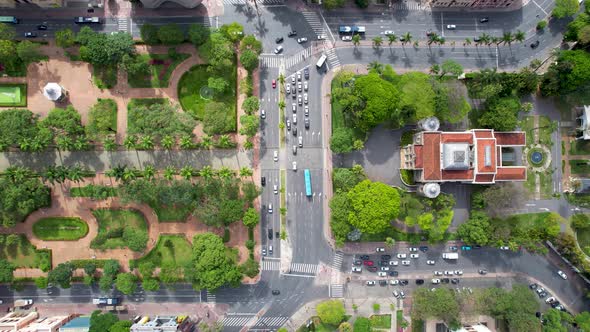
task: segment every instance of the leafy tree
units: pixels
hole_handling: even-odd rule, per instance
[[[51,110],[48,114],[47,118],[42,121],[41,125],[46,127],[50,129],[55,135],[67,135],[71,136],[83,134],[85,128],[82,126],[80,114],[70,105],[65,109],[59,108],[55,108]]]
[[[242,275],[235,261],[226,254],[227,249],[223,243],[221,237],[211,233],[203,233],[195,236],[193,240],[193,258],[191,267],[194,271],[189,277],[195,286],[212,291],[226,284],[233,286],[237,286],[241,282]]]
[[[342,301],[338,300],[328,300],[319,303],[316,307],[317,313],[323,323],[330,325],[337,326],[344,320],[346,312]]]
[[[245,262],[239,266],[241,273],[251,278],[253,278],[259,274],[260,272],[260,267],[259,262],[251,258],[250,258]]]
[[[348,235],[353,229],[348,220],[350,210],[350,206],[346,194],[340,191],[336,191],[336,193],[333,197],[329,204],[331,211],[331,219],[330,223],[331,229],[336,241],[339,245],[343,245]]]
[[[235,43],[242,39],[243,37],[243,31],[244,29],[242,25],[236,22],[234,22],[229,24],[225,24],[220,27],[220,31],[224,37],[234,43]]]
[[[218,94],[223,94],[229,87],[229,83],[225,78],[221,77],[209,77],[208,80],[208,87],[210,88]]]
[[[235,122],[236,124],[235,116],[235,112],[231,112],[227,111],[228,105],[220,102],[209,102],[205,107],[205,114],[203,120],[204,132],[210,135],[222,134],[230,132],[235,131]]]
[[[260,103],[258,98],[255,96],[250,96],[243,101],[242,107],[245,112],[250,115],[257,111],[260,107]]]
[[[372,38],[373,47],[375,48],[379,48],[381,46],[383,42],[383,38],[379,36]]]
[[[134,121],[129,121],[128,128],[128,134],[132,135],[135,134],[150,135],[156,137],[167,135],[191,134],[196,122],[187,114],[183,112],[178,112],[175,107],[167,103],[163,104],[153,104],[148,107],[141,106],[130,108],[128,117]]]
[[[435,115],[442,121],[452,123],[456,123],[463,120],[471,110],[471,107],[461,92],[461,88],[458,84],[439,82],[441,81],[431,80],[432,86],[435,96]]]
[[[118,321],[111,326],[108,331],[109,332],[129,332],[130,330],[130,328],[133,324],[133,322],[128,320],[120,320],[122,321]]]
[[[118,290],[127,295],[134,293],[137,287],[137,282],[136,277],[134,274],[128,273],[121,273],[117,276],[115,284]]]
[[[420,120],[434,115],[435,99],[435,94],[430,83],[429,77],[427,74],[419,72],[409,72],[401,76],[397,85],[401,93],[400,107],[406,119]],[[400,124],[398,125],[403,125],[403,120]]]
[[[76,40],[74,32],[70,29],[68,28],[64,28],[66,29],[59,30],[55,32],[55,38],[57,46],[64,48],[66,48],[70,47],[74,45]]]
[[[459,312],[460,314],[460,307],[457,299],[451,289],[445,288],[437,288],[433,291],[425,288],[418,288],[414,293],[413,297],[412,314],[413,318],[424,320],[434,317],[443,320],[451,329],[458,327],[460,323]]]
[[[25,40],[18,43],[16,47],[16,52],[21,60],[26,64],[33,62],[36,62],[42,59],[42,55],[40,51],[40,45],[27,40]]]
[[[574,319],[575,322],[581,330],[586,331],[590,331],[590,314],[587,310],[576,315]]]
[[[355,47],[359,45],[361,40],[360,35],[357,34],[352,36],[352,42]]]
[[[245,213],[242,221],[245,226],[249,228],[253,228],[258,224],[260,220],[260,216],[256,209],[252,208],[249,208]]]
[[[14,28],[14,27],[4,23],[0,23],[0,40],[6,40],[10,41],[14,40],[16,36],[16,32]]]
[[[149,74],[150,67],[148,63],[143,59],[134,55],[125,54],[122,58],[121,63],[121,67],[131,76],[144,76]]]
[[[486,204],[486,213],[492,217],[502,216],[508,214],[510,210],[517,209],[524,203],[524,198],[526,196],[522,189],[512,183],[501,183],[487,188],[483,193],[483,197]]]
[[[10,40],[0,40],[0,58],[4,62],[2,62],[5,66],[9,67],[13,65],[18,59],[18,55],[16,52],[16,46],[14,42]]]
[[[14,279],[13,273],[15,269],[15,266],[11,263],[4,259],[0,259],[0,283],[11,283]]]
[[[560,51],[557,62],[551,65],[547,73],[544,75],[541,87],[541,92],[545,95],[554,95],[560,93],[572,91],[585,84],[590,80],[590,54],[582,50],[576,50],[572,51]]]
[[[103,275],[111,276],[114,280],[114,278],[119,272],[120,268],[119,261],[112,259],[106,261],[103,267]]]
[[[122,59],[125,54],[132,54],[135,50],[135,45],[131,35],[127,33],[120,33],[109,35],[92,32],[93,33],[88,33],[88,39],[83,44],[86,48],[84,52],[80,48],[80,54],[82,59],[96,65],[107,65],[118,64]],[[80,34],[84,28],[78,34],[78,38],[80,38]]]
[[[347,194],[351,209],[348,217],[349,223],[364,233],[375,234],[383,231],[390,226],[390,222],[399,215],[400,201],[399,191],[385,184],[378,182],[372,182],[369,180],[364,180],[351,189]]]
[[[240,117],[240,123],[241,125],[240,134],[245,135],[249,137],[251,137],[255,136],[258,131],[260,124],[260,120],[258,116],[256,115],[249,115],[245,114]]]
[[[88,262],[84,267],[84,271],[87,275],[91,276],[95,274],[97,266],[96,267],[96,263],[92,262]]]
[[[98,283],[99,287],[99,289],[103,291],[104,292],[110,291],[111,290],[113,285],[114,279],[112,276],[106,275],[102,275],[104,276],[101,276]]]
[[[356,332],[370,332],[371,330],[371,322],[368,318],[364,317],[359,317],[354,320],[353,330]]]
[[[46,289],[48,286],[48,278],[46,277],[38,277],[34,279],[34,282],[37,288],[42,289]]]
[[[240,51],[242,52],[246,50],[250,50],[254,51],[259,56],[263,49],[262,42],[256,39],[257,38],[253,35],[246,35],[242,40],[240,44]],[[280,83],[283,84],[284,82]]]
[[[123,232],[123,239],[128,248],[134,251],[138,252],[142,251],[146,248],[148,239],[148,233],[145,231],[130,227],[126,227]]]
[[[360,173],[355,173],[352,169],[344,168],[333,168],[333,174],[332,179],[335,190],[342,190],[343,192],[347,192],[355,186],[360,182],[366,179],[364,172]]]
[[[510,131],[516,128],[518,121],[518,113],[521,109],[521,104],[517,98],[509,97],[507,98],[494,99],[487,102],[487,109],[478,121],[480,126],[497,130],[498,131]]]
[[[459,226],[457,230],[457,234],[465,243],[470,244],[486,245],[489,240],[488,235],[490,231],[490,225],[488,216],[484,213],[480,211],[472,211],[470,218],[464,223]]]
[[[566,327],[562,325],[562,321],[560,311],[556,309],[550,309],[544,313],[543,318],[544,322],[543,331],[548,332],[567,332],[568,330]]]
[[[38,178],[23,178],[15,181],[5,178],[0,178],[0,190],[3,194],[0,197],[0,223],[5,227],[12,227],[18,222],[23,221],[28,214],[42,207],[49,206],[50,202],[50,191]]]
[[[198,24],[191,24],[189,28],[188,35],[190,42],[197,46],[199,46],[203,44],[208,40],[210,33],[210,29],[202,25]]]
[[[117,106],[114,100],[110,99],[99,99],[96,104],[94,104],[90,110],[88,117],[88,123],[85,129],[87,134],[91,136],[116,134],[117,128],[116,126],[117,122]]]
[[[355,0],[355,4],[360,8],[364,8],[363,9],[368,7],[369,3],[369,1],[367,0]]]
[[[555,6],[552,12],[552,16],[558,19],[569,17],[573,16],[579,9],[579,2],[576,0],[555,0]]]
[[[55,284],[59,284],[61,288],[70,288],[71,279],[74,267],[71,263],[67,262],[68,263],[62,263],[58,264],[55,268],[48,273],[48,279],[50,283]]]
[[[158,38],[162,44],[169,45],[176,45],[184,42],[185,38],[184,32],[180,28],[177,24],[166,24],[159,27],[157,34]]]
[[[259,61],[258,56],[254,51],[247,49],[242,52],[240,56],[240,61],[244,68],[250,72],[251,72],[258,67]]]
[[[160,284],[158,280],[153,278],[144,278],[142,282],[142,288],[147,291],[158,291],[160,288]]]
[[[347,127],[337,127],[330,138],[330,147],[333,153],[347,153],[353,151],[354,137],[354,133],[352,129]]]
[[[161,41],[160,40],[158,36],[158,28],[155,26],[151,24],[143,24],[140,28],[140,34],[141,38],[146,44],[151,45],[157,44]]]
[[[89,332],[102,332],[109,331],[111,327],[119,321],[118,317],[112,313],[107,312],[103,313],[99,310],[95,310],[92,314],[90,318],[90,325]]]
[[[451,59],[447,59],[449,60],[446,60],[442,63],[441,68],[440,77],[441,77],[449,73],[454,76],[456,77],[462,74],[463,72],[463,67],[457,62]]]

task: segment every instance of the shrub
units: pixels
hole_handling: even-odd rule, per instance
[[[547,21],[543,20],[538,22],[536,27],[538,31],[539,30],[543,30],[547,25]]]

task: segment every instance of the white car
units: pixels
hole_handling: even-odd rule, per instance
[[[304,93],[304,103],[307,104],[308,104],[308,94],[306,93]]]
[[[454,273],[456,275],[463,275],[463,271],[461,270],[455,270]]]
[[[404,291],[400,290],[400,298],[404,299],[405,298],[405,294]]]
[[[283,47],[280,45],[276,47],[274,51],[275,54],[278,54],[282,52],[283,51]]]
[[[435,261],[431,260],[427,260],[427,265],[435,265]]]
[[[305,105],[304,110],[304,114],[305,116],[309,116],[309,106],[307,105]]]
[[[291,91],[290,84],[287,83],[285,86],[286,94],[290,94]]]
[[[434,271],[434,275],[438,276],[442,276],[443,274],[443,272],[441,271]]]
[[[399,298],[400,295],[398,291],[396,290],[395,289],[392,293],[394,297]]]
[[[403,260],[401,263],[403,264],[401,265],[408,266],[410,265],[410,261],[408,260]]]
[[[344,41],[352,41],[352,36],[342,36],[341,40]]]
[[[548,298],[544,301],[548,304],[550,304],[556,301],[556,298],[554,297],[550,297]]]
[[[360,273],[362,272],[362,268],[361,267],[353,266],[352,268],[352,272],[356,273]]]
[[[260,115],[261,118],[264,119],[266,118],[266,115],[265,110],[261,110]]]
[[[297,80],[300,81],[301,81],[301,73],[299,70],[296,75],[297,75]]]
[[[378,272],[378,276],[381,277],[387,277],[387,273],[385,272]]]
[[[410,247],[409,250],[411,252],[418,252],[418,248],[414,247]]]
[[[418,259],[419,258],[419,254],[410,254],[410,257],[413,259]]]
[[[305,91],[308,91],[308,83],[306,80],[303,84],[303,87]]]
[[[368,286],[375,286],[376,282],[374,281],[367,281],[366,284]]]
[[[399,284],[399,280],[397,279],[393,279],[389,281],[390,285],[397,285]]]
[[[448,276],[450,276],[454,275],[454,272],[452,271],[445,271],[444,274]]]
[[[440,284],[441,280],[437,278],[431,280],[432,284]]]
[[[560,277],[565,280],[567,280],[567,275],[562,271],[560,270],[557,272]]]
[[[506,251],[511,249],[507,246],[502,246],[498,249],[503,250],[505,250]]]
[[[323,35],[318,35],[317,39],[319,40],[323,40],[327,39],[327,36],[322,34]]]
[[[292,120],[294,126],[295,125],[297,124],[297,115],[295,114],[293,114],[293,122]]]
[[[278,152],[276,149],[273,153],[273,159],[276,163],[277,162],[279,158],[278,157]]]
[[[302,105],[302,97],[300,94],[298,97],[298,104],[301,105]]]
[[[291,75],[291,82],[294,86],[295,88],[296,78],[294,74],[292,77]]]
[[[398,261],[390,261],[389,264],[391,266],[398,266]]]
[[[296,103],[292,103],[292,112],[295,113],[297,112],[297,107]]]
[[[302,90],[302,83],[300,82],[297,83],[298,91],[301,92]]]
[[[268,213],[271,214],[273,213],[273,208],[272,203],[268,205]]]
[[[447,29],[452,30],[456,29],[456,25],[447,25]]]
[[[382,266],[381,269],[381,271],[389,271],[389,267],[387,266]]]
[[[378,247],[374,250],[377,252],[385,252],[385,248],[383,247]]]
[[[273,190],[274,194],[278,194],[278,185],[273,185]]]
[[[299,38],[298,37],[297,42],[301,44],[306,42],[309,40],[305,37],[301,37],[303,38]]]
[[[391,35],[395,35],[395,32],[391,30],[387,30],[382,33],[387,36]]]
[[[405,254],[397,254],[397,258],[402,259],[408,258],[407,257],[407,255]]]
[[[296,161],[293,161],[292,166],[293,171],[297,171],[297,165]]]

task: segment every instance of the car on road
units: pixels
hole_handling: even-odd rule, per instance
[[[288,37],[292,37],[298,34],[297,33],[295,30],[293,30],[288,33]]]
[[[304,93],[304,103],[307,104],[308,104],[308,94],[306,93]]]
[[[264,186],[265,186],[266,182],[266,179],[263,175],[261,178],[261,185]]]
[[[565,308],[560,304],[557,305],[553,308],[558,310],[562,311],[565,311]]]
[[[500,247],[499,248],[499,249],[505,251],[509,250],[511,249],[507,246],[502,246]]]
[[[410,247],[409,250],[411,252],[417,252],[418,250],[418,248],[414,247]]]
[[[381,266],[380,270],[383,271],[389,271],[389,267],[387,266]]]
[[[301,37],[303,38],[299,38],[298,37],[297,42],[301,44],[306,42],[309,40],[305,37]]]
[[[353,266],[351,271],[354,273],[360,273],[362,272],[362,268],[357,266]]]
[[[458,251],[458,247],[456,246],[451,246],[450,245],[449,250],[454,252]]]
[[[293,114],[292,121],[294,126],[295,125],[297,124],[297,118],[296,114]]]
[[[309,118],[304,118],[304,125],[306,129],[309,129],[310,125],[310,121]]]
[[[276,149],[273,153],[273,159],[276,163],[278,160],[278,152]]]
[[[387,255],[381,255],[381,260],[387,261],[391,259],[391,255],[389,255],[385,254]]]
[[[304,91],[308,91],[308,83],[306,80],[303,85]]]
[[[389,285],[399,285],[399,280],[397,279],[391,279],[389,283],[391,284]]]
[[[404,253],[405,254],[399,253],[397,255],[398,260],[399,259],[403,259],[407,258],[407,255]]]
[[[539,40],[534,41],[536,42],[531,43],[530,47],[533,49],[535,49],[539,46],[540,42]]]
[[[378,276],[381,277],[387,277],[387,273],[385,272],[378,272]]]
[[[287,83],[285,86],[285,88],[286,94],[290,94],[291,91],[290,84]]]
[[[419,254],[410,254],[410,258],[414,259],[418,259],[419,258]]]
[[[454,273],[456,275],[463,275],[463,271],[461,270],[455,270]]]
[[[292,151],[293,155],[296,155],[297,153],[297,146],[295,145],[292,146]]]
[[[490,20],[489,19],[488,17],[484,17],[480,19],[480,23],[486,23]]]
[[[283,51],[283,47],[280,45],[276,47],[274,51],[275,54],[278,54],[282,52]]]
[[[280,293],[280,291],[278,290],[272,290],[272,294],[275,295],[279,295]]]
[[[442,276],[444,273],[441,271],[434,271],[434,275],[438,276]]]
[[[295,75],[292,75],[291,78],[291,82],[293,85],[295,91],[295,87],[296,79]]]
[[[272,88],[275,89],[276,87],[276,81],[274,78],[272,81]]]
[[[301,81],[301,73],[299,70],[296,75],[297,77],[297,81]]]
[[[408,260],[403,260],[401,263],[403,264],[401,265],[408,266],[410,265],[410,261]]]
[[[298,91],[301,92],[302,90],[302,83],[300,82],[297,83]]]
[[[341,39],[343,41],[352,41],[352,36],[345,35],[347,36],[342,36]]]
[[[288,131],[291,130],[291,123],[290,119],[287,119],[286,124],[287,129]]]
[[[456,25],[450,24],[452,25],[447,25],[446,27],[448,28],[446,29],[452,30],[456,29]]]
[[[390,261],[389,264],[391,266],[398,266],[399,262],[397,261]]]
[[[536,290],[538,288],[538,284],[534,283],[530,283],[532,284],[529,284],[529,288],[533,290]]]
[[[400,297],[401,299],[405,299],[405,295],[404,291],[401,291],[400,289]]]
[[[419,250],[423,252],[427,252],[428,250],[428,246],[421,246],[420,245]]]
[[[301,149],[303,146],[303,140],[302,136],[299,136],[298,139],[298,144]]]
[[[454,275],[454,272],[452,271],[444,271],[444,274],[450,276]]]
[[[370,266],[366,269],[370,272],[377,272],[378,270],[379,269],[375,266]]]
[[[305,116],[309,116],[309,107],[310,106],[306,105],[304,107],[304,114]]]
[[[417,285],[421,285],[424,284],[424,280],[422,279],[416,279],[415,282]]]
[[[371,280],[370,280],[366,282],[366,285],[369,286],[375,286],[376,284],[376,282]]]
[[[391,30],[387,30],[382,33],[387,36],[391,35],[395,35],[395,32]]]
[[[562,279],[567,280],[567,276],[563,271],[559,270],[558,272],[557,270],[557,273]]]
[[[25,32],[24,35],[25,38],[33,38],[37,37],[37,34],[34,32]]]
[[[396,290],[395,289],[392,293],[394,297],[399,298],[400,295],[398,291]]]
[[[370,256],[368,255],[361,255],[358,257],[362,260],[369,260],[370,258]]]
[[[269,255],[273,255],[273,246],[271,245],[269,245],[268,249],[268,253]]]
[[[293,171],[297,171],[297,162],[295,161],[293,161],[292,165],[292,169]]]
[[[544,291],[540,293],[538,293],[538,296],[541,298],[543,298],[548,295],[548,293]]]
[[[273,230],[274,229],[270,228],[268,230],[268,239],[272,240],[273,238]]]
[[[302,106],[300,105],[304,104],[302,102],[302,97],[300,94],[297,99],[298,103],[298,105]]]
[[[292,112],[295,113],[297,112],[297,105],[296,103],[292,103]]]
[[[268,205],[268,213],[272,214],[273,212],[273,208],[272,203]]]
[[[265,119],[266,117],[266,115],[265,110],[261,110],[260,115],[261,119]]]
[[[304,69],[304,76],[307,81],[309,78],[309,68],[307,67],[305,68]]]
[[[548,305],[549,304],[554,303],[556,300],[556,298],[552,296],[552,297],[547,298],[545,301]]]
[[[431,280],[432,284],[440,284],[441,282],[441,280],[437,278],[435,278]]]
[[[435,265],[435,261],[433,260],[427,260],[427,265]]]
[[[278,194],[278,185],[273,185],[273,190],[274,194]]]
[[[39,24],[38,26],[37,24],[37,29],[40,30],[47,30],[48,28],[49,27],[45,24]]]
[[[319,35],[317,37],[318,40],[323,40],[327,39],[327,36],[323,34]]]
[[[451,278],[451,283],[454,284],[458,284],[460,282],[458,278],[453,278],[452,280]]]
[[[403,279],[399,281],[400,283],[400,285],[404,286],[409,284],[409,281],[405,279]]]
[[[486,275],[487,274],[487,270],[483,269],[479,269],[478,272],[478,273],[482,275]]]
[[[377,252],[385,252],[385,248],[383,247],[378,247],[374,250]]]
[[[283,42],[284,40],[284,38],[282,37],[277,37],[275,40],[276,43],[278,44]]]
[[[468,251],[472,249],[471,246],[470,246],[465,245],[461,247],[461,250],[466,251]]]
[[[368,266],[373,266],[374,264],[375,263],[371,260],[365,260],[364,262],[363,260],[363,265]]]
[[[266,249],[267,248],[263,246],[262,249],[262,256],[266,256],[267,254]]]

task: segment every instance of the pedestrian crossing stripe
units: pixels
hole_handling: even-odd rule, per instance
[[[282,316],[270,317],[263,317],[259,318],[255,315],[241,316],[230,315],[232,316],[226,316],[222,321],[223,327],[242,327],[246,326],[253,327],[258,327],[262,326],[269,327],[281,327],[288,321],[289,317]]]
[[[118,31],[122,31],[127,32],[128,30],[128,19],[126,18],[118,18],[117,22],[118,26]]]
[[[300,263],[293,263],[290,265],[290,269],[289,273],[303,273],[312,275],[316,275],[318,271],[318,264]],[[280,270],[280,262],[272,260],[262,260],[262,271],[276,271]]]
[[[262,263],[262,270],[265,271],[276,271],[280,270],[280,263],[279,261],[275,261],[263,260]]]
[[[249,325],[248,323],[252,320],[256,321],[256,319],[255,315],[251,315],[247,316],[228,316],[224,317],[222,323],[224,327],[241,327]]]
[[[325,33],[323,24],[316,12],[312,12],[304,11],[302,14],[312,29],[316,34],[321,35]]]
[[[335,298],[343,298],[343,285],[341,284],[333,284],[331,285],[330,286],[330,297]]]
[[[286,57],[282,56],[264,55],[260,57],[260,68],[279,68],[284,61],[285,68],[287,69],[297,65],[297,64],[310,58],[312,54],[312,47],[309,47],[293,55]]]
[[[254,327],[282,327],[288,321],[289,317],[285,317],[281,316],[279,317],[263,317],[258,320],[253,326]]]
[[[406,2],[402,3],[397,3],[393,4],[392,9],[398,11],[419,11],[428,9],[428,7],[426,6],[421,6],[421,4],[416,2]]]
[[[216,303],[216,295],[211,293],[208,290],[207,292],[207,297],[206,295],[207,301],[207,302],[212,303]]]
[[[326,55],[329,63],[332,68],[335,68],[341,65],[338,58],[334,49],[328,49],[330,50],[326,51]]]
[[[284,5],[284,0],[255,0],[257,5],[265,6],[270,5]],[[253,6],[254,4],[254,0],[223,0],[223,3],[227,5],[244,5],[249,3],[247,2],[251,2]]]
[[[333,268],[337,270],[340,270],[343,260],[343,253],[341,252],[336,252],[333,258],[332,265]]]

